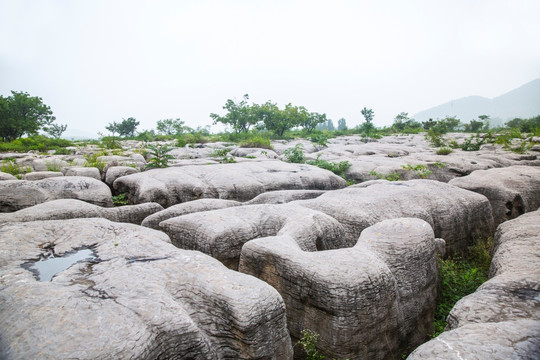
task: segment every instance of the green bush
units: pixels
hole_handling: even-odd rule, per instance
[[[304,163],[305,161],[305,156],[303,150],[303,144],[299,143],[294,146],[294,147],[286,149],[284,152],[284,155],[288,162],[295,163]]]
[[[476,137],[471,135],[470,138],[468,138],[464,139],[464,141],[461,145],[461,149],[465,151],[476,151],[480,150],[481,145],[485,144],[485,138],[480,137],[476,136]]]
[[[389,174],[385,175],[377,172],[373,170],[370,173],[371,176],[375,176],[381,179],[383,179],[389,181],[399,181],[400,179],[400,174],[396,172]]]
[[[319,336],[320,335],[311,330],[305,329],[301,331],[302,338],[297,342],[302,348],[306,355],[306,360],[320,360],[325,359],[323,355],[319,353],[316,347],[318,340]]]
[[[239,146],[245,148],[253,148],[274,149],[271,145],[270,140],[266,138],[258,136],[255,136],[240,142]]]
[[[170,147],[166,144],[161,145],[148,145],[148,150],[147,154],[152,156],[148,161],[147,168],[161,168],[168,167],[168,161],[175,158],[171,154],[167,154],[174,149]]]
[[[307,164],[313,165],[333,172],[335,174],[344,178],[345,178],[345,172],[351,167],[351,163],[347,161],[335,162],[331,162],[321,159],[319,153],[316,160],[311,160],[307,161]]]
[[[31,168],[29,166],[27,167],[20,167],[16,162],[14,159],[4,159],[0,165],[0,171],[3,172],[8,173],[12,175],[18,177],[16,178],[21,179],[24,174],[27,173],[31,172]]]
[[[454,151],[450,148],[444,147],[441,148],[439,148],[436,152],[437,155],[448,155]]]
[[[112,196],[113,204],[115,207],[127,205],[129,204],[129,201],[126,193],[121,193],[121,194],[114,196]]]
[[[45,136],[39,135],[29,137],[16,139],[10,142],[0,142],[0,152],[26,152],[32,150],[36,150],[42,152],[50,150],[55,150],[60,148],[64,148],[69,146],[73,146],[73,142],[63,139],[49,138]]]
[[[408,171],[414,171],[416,174],[425,179],[427,176],[432,174],[432,173],[425,164],[420,164],[415,165],[409,164],[405,164],[407,165],[402,165],[402,168]]]
[[[107,154],[106,152],[102,151],[94,153],[85,156],[86,161],[85,167],[95,167],[99,169],[100,173],[102,173],[104,168],[107,164],[105,162],[98,159],[101,156],[106,156]]]
[[[492,237],[482,241],[477,241],[469,250],[465,257],[453,256],[446,259],[439,259],[439,285],[437,302],[434,320],[434,332],[432,338],[443,332],[447,324],[446,319],[451,310],[460,299],[472,293],[483,283],[487,281],[491,259]]]

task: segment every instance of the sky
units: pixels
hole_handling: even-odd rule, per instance
[[[398,113],[407,112],[411,115],[439,104],[470,95],[493,98],[540,77],[540,0],[430,0],[326,1],[244,0],[212,1],[208,0],[150,1],[93,0],[89,1],[54,0],[0,0],[0,95],[7,96],[12,89],[40,97],[53,110],[57,123],[69,125],[66,134],[96,136],[98,132],[106,134],[106,125],[132,116],[140,122],[138,130],[154,129],[159,119],[180,118],[190,127],[212,125],[211,113],[221,113],[227,99],[240,100],[246,93],[254,103],[275,102],[282,107],[288,103],[305,107],[310,111],[324,113],[336,122],[344,117],[350,128],[362,122],[361,108],[366,107],[374,109],[376,126],[390,125]]]

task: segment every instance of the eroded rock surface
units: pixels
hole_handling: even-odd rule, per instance
[[[300,189],[309,190],[326,190],[342,188],[346,186],[345,180],[327,170],[308,165],[286,163],[279,161],[261,161],[230,164],[199,166],[186,166],[152,170],[119,178],[113,184],[114,188],[119,192],[129,193],[130,203],[157,202],[166,207],[188,201],[204,198],[216,198],[243,201],[249,200],[260,194],[268,191]]]
[[[320,211],[335,218],[344,226],[348,242],[355,242],[362,230],[383,220],[401,217],[411,217],[423,219],[433,227],[436,237],[445,239],[447,251],[458,252],[465,251],[467,246],[471,246],[476,238],[489,236],[494,233],[493,220],[490,204],[486,197],[442,182],[427,180],[417,180],[390,182],[382,180],[350,186],[344,189],[328,192],[312,200],[297,201],[292,203]]]
[[[93,178],[72,176],[68,177],[55,177],[37,181],[29,181],[23,180],[13,181],[4,181],[0,182],[0,212],[11,212],[15,211],[51,200],[60,199],[76,199],[85,201],[99,206],[108,207],[112,207],[112,195],[108,186],[102,182]]]
[[[58,199],[36,205],[10,213],[0,213],[0,223],[11,222],[25,222],[41,220],[55,220],[81,218],[102,218],[117,222],[123,222],[136,224],[140,224],[147,217],[164,209],[158,203],[148,203],[110,208],[105,208],[79,200],[71,199]]]
[[[277,191],[267,192],[259,195],[246,203],[249,204],[279,204],[286,203],[297,200],[303,200],[316,198],[327,191],[321,190],[279,190]]]
[[[191,201],[175,205],[151,215],[144,219],[141,225],[144,226],[159,230],[161,229],[159,225],[162,221],[172,218],[188,214],[208,211],[242,205],[242,203],[233,200],[211,199],[201,199],[199,200]]]
[[[282,232],[279,236],[262,238],[248,242],[243,246],[239,270],[258,277],[270,284],[280,292],[286,304],[289,330],[294,341],[300,338],[302,329],[310,329],[319,334],[318,350],[329,358],[346,359],[377,359],[398,358],[401,348],[419,345],[431,331],[436,294],[437,276],[434,234],[430,225],[421,219],[393,219],[384,221],[365,230],[354,247],[323,251],[316,251],[318,247],[312,242],[311,247],[301,247],[293,232]]]
[[[171,238],[173,244],[181,248],[201,251],[214,257],[233,269],[237,269],[242,247],[247,241],[263,237],[280,235],[285,233],[294,238],[299,244],[300,248],[306,251],[314,251],[318,249],[334,249],[353,245],[355,243],[346,243],[342,226],[333,218],[320,212],[298,206],[287,204],[281,205],[247,205],[190,214],[169,219],[161,222],[160,226]]]
[[[540,206],[540,168],[528,166],[511,166],[509,167],[474,171],[470,175],[463,177],[454,179],[449,182],[452,185],[482,194],[488,198],[492,207],[495,225],[499,225],[505,221],[515,218],[527,212],[537,210]]]
[[[490,270],[490,279],[482,285],[473,293],[460,300],[451,311],[447,320],[447,330],[434,339],[424,344],[412,353],[409,359],[456,359],[460,357],[466,359],[507,359],[511,358],[528,359],[540,359],[540,269],[539,265],[540,251],[540,211],[534,211],[503,223],[498,227],[494,242],[493,258]]]
[[[128,358],[147,359],[289,359],[292,354],[291,342],[287,332],[283,300],[273,288],[256,278],[229,270],[216,260],[200,253],[177,249],[169,243],[168,237],[161,232],[130,224],[120,224],[101,219],[77,219],[0,225],[0,277],[2,281],[0,289],[0,359],[17,359],[76,358],[81,359]],[[79,262],[53,276],[51,281],[39,281],[29,268],[32,263],[51,251],[59,258],[84,248],[91,249],[96,259]]]

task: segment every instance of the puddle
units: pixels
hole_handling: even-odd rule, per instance
[[[62,256],[55,257],[52,253],[47,257],[41,256],[39,261],[28,262],[22,265],[26,269],[34,273],[39,281],[51,281],[53,276],[77,263],[85,261],[90,262],[98,259],[92,249],[86,248],[82,248],[71,252],[67,253]]]

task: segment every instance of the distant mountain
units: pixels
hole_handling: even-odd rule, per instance
[[[528,118],[540,115],[540,78],[527,83],[516,89],[494,98],[490,99],[479,96],[470,96],[451,101],[447,103],[422,111],[414,115],[413,118],[418,121],[425,121],[431,118],[435,120],[438,118],[443,118],[447,116],[455,116],[463,122],[467,123],[472,119],[476,119],[480,115],[488,115],[492,118],[491,125],[501,125],[507,121],[517,117]]]

